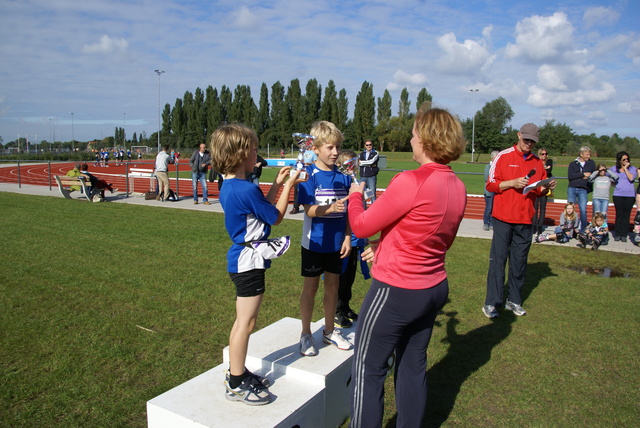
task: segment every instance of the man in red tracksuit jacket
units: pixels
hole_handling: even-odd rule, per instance
[[[497,308],[504,303],[505,309],[513,311],[515,315],[520,316],[527,314],[522,307],[521,289],[524,283],[528,254],[532,241],[533,232],[532,221],[534,213],[534,202],[536,198],[545,194],[557,185],[554,179],[545,186],[540,186],[533,189],[525,195],[523,191],[526,186],[546,178],[546,173],[543,163],[531,150],[539,138],[539,128],[534,124],[528,123],[523,125],[518,133],[518,142],[513,146],[500,152],[496,157],[490,171],[485,189],[495,194],[492,214],[493,236],[490,253],[490,260],[487,278],[487,290],[483,313],[490,319],[498,316]],[[503,294],[507,258],[509,258],[509,275],[508,282],[509,294],[505,302]]]

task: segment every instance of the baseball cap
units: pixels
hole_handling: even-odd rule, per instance
[[[520,131],[523,139],[527,139],[532,140],[536,142],[538,142],[539,138],[539,127],[532,123],[526,123],[521,127]]]

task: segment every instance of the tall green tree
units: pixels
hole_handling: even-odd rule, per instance
[[[289,105],[285,97],[285,87],[278,81],[272,85],[271,92],[271,131],[269,134],[267,143],[274,147],[289,147],[292,142],[290,128],[291,130],[291,122]]]
[[[222,106],[218,94],[218,90],[209,85],[205,92],[206,97],[205,102],[206,130],[207,135],[206,139],[208,143],[213,132],[219,127],[223,120]]]
[[[338,115],[337,110],[338,110],[337,103],[337,93],[336,89],[335,84],[331,79],[325,88],[325,91],[320,110],[319,119],[334,122],[336,121]]]
[[[346,90],[344,88],[339,91],[337,102],[337,112],[335,124],[340,130],[344,132],[348,125],[348,107],[349,103]]]
[[[431,103],[433,99],[432,95],[428,92],[426,88],[422,88],[417,96],[416,109],[420,108],[425,102],[427,102]]]
[[[516,142],[508,136],[507,124],[515,114],[507,101],[502,96],[485,104],[481,111],[475,114],[475,151],[478,155],[481,153],[488,153],[493,150],[501,150]]]
[[[382,150],[401,151],[410,150],[410,142],[412,135],[413,118],[409,116],[399,117],[401,116],[395,116],[384,122],[387,125],[383,128],[379,128],[378,141]]]
[[[318,121],[320,113],[322,94],[322,87],[318,83],[316,79],[311,79],[306,83],[305,94],[306,103],[305,104],[306,109],[305,112],[305,122],[302,128],[308,132],[314,122]]]
[[[374,138],[375,112],[375,98],[373,94],[373,85],[365,80],[362,85],[355,102],[353,123],[354,127],[356,142],[359,147],[365,140]]]
[[[305,100],[302,94],[299,79],[292,79],[288,88],[287,89],[286,99],[291,116],[291,127],[289,130],[291,133],[296,132],[305,132],[306,127]]]
[[[186,126],[186,119],[184,115],[183,103],[183,99],[177,98],[172,111],[172,133],[174,137],[174,142],[177,147],[181,146],[183,136]],[[167,142],[164,144],[172,144]],[[164,137],[161,133],[161,137]]]
[[[269,94],[267,85],[263,82],[261,86],[259,104],[257,119],[257,128],[256,130],[258,135],[262,140],[262,136],[270,127],[270,115]]]
[[[392,113],[392,98],[388,90],[386,88],[382,97],[377,99],[377,122],[379,123],[384,121],[388,121],[391,117]]]
[[[566,146],[568,142],[574,142],[574,134],[571,128],[567,125],[563,123],[555,123],[555,120],[547,120],[544,125],[540,129],[538,147],[546,148],[551,154],[558,154],[562,152]]]
[[[223,85],[220,90],[220,99],[222,118],[222,123],[231,123],[230,117],[230,113],[232,101],[232,93],[230,89],[225,85]]]
[[[409,93],[406,87],[402,89],[400,97],[398,113],[398,116],[402,118],[409,116],[411,102],[409,100]]]
[[[162,114],[162,133],[168,134],[171,133],[172,129],[172,113],[171,106],[167,103],[164,107]]]
[[[255,129],[257,113],[257,108],[253,100],[250,87],[247,85],[238,85],[235,90],[230,112],[229,117],[230,122],[241,123]]]

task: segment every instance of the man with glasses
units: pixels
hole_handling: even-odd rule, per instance
[[[485,188],[494,193],[494,203],[492,213],[493,237],[491,245],[486,296],[482,312],[490,319],[498,316],[497,308],[504,303],[504,307],[518,316],[526,315],[526,311],[522,307],[521,289],[524,284],[528,254],[532,241],[533,231],[532,220],[534,213],[534,200],[557,186],[555,180],[531,190],[525,195],[523,191],[526,186],[547,177],[543,162],[531,151],[539,138],[539,129],[535,124],[527,123],[520,128],[517,144],[500,152],[493,162]],[[508,298],[504,299],[505,270],[507,259],[509,259]]]
[[[567,200],[572,203],[577,204],[579,208],[580,220],[580,232],[584,232],[588,223],[587,218],[587,208],[588,194],[590,189],[589,178],[592,173],[596,170],[596,165],[594,161],[590,159],[591,155],[591,151],[589,147],[584,146],[580,148],[579,157],[569,164],[568,171],[568,195]]]
[[[376,197],[377,175],[379,171],[378,165],[379,155],[377,151],[373,147],[371,139],[365,142],[365,150],[359,155],[360,176],[361,180],[365,182],[366,188],[371,190],[373,194],[371,198],[371,204],[375,201]]]

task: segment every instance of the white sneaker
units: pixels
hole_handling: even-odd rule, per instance
[[[512,311],[516,316],[521,316],[526,315],[526,311],[521,307],[521,305],[516,304],[507,300],[505,304],[505,309]]]
[[[316,356],[318,352],[316,347],[315,342],[311,334],[303,333],[300,339],[300,353],[305,356]]]
[[[342,335],[340,330],[334,327],[334,331],[328,333],[323,330],[323,342],[335,345],[338,349],[345,350],[349,350],[353,348],[353,345],[346,339]]]

